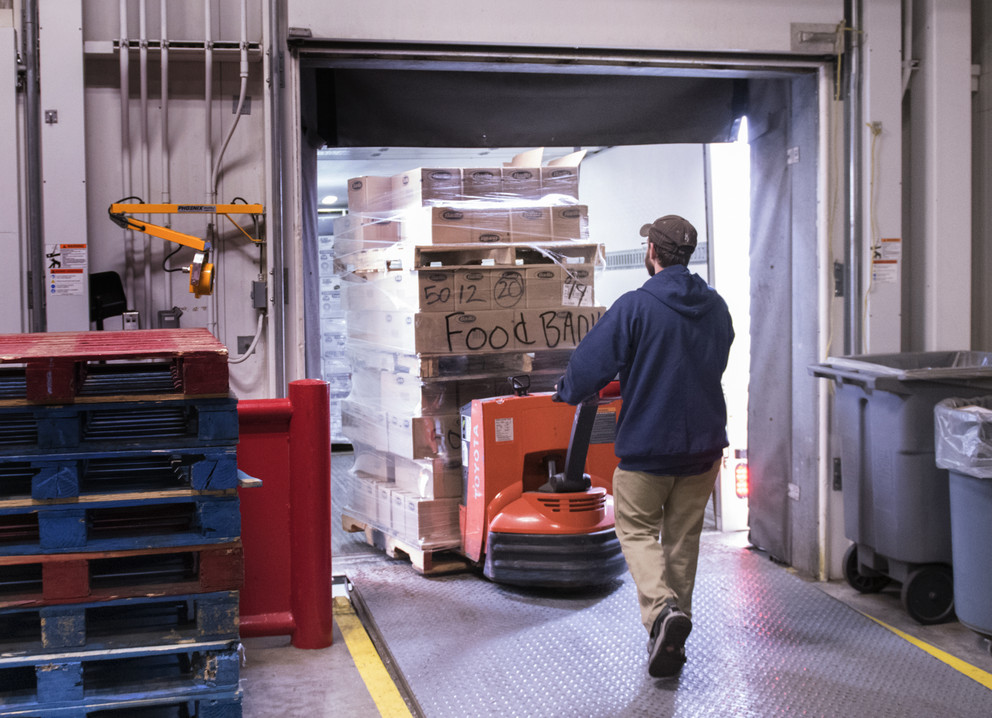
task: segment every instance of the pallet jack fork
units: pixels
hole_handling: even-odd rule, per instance
[[[462,510],[462,550],[469,559],[483,565],[483,574],[494,582],[521,586],[574,588],[608,583],[627,570],[614,529],[612,474],[618,462],[612,449],[620,400],[614,393],[594,395],[574,409],[550,393],[527,394],[519,377],[511,378],[517,395],[474,400],[462,410],[462,442],[465,488]]]

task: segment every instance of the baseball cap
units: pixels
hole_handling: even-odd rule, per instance
[[[689,221],[678,215],[667,215],[657,219],[652,223],[643,225],[640,230],[640,236],[649,238],[658,248],[663,258],[669,257],[674,260],[686,264],[694,251],[697,243],[697,231]]]

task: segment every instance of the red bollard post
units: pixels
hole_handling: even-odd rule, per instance
[[[240,614],[241,636],[292,635],[295,626],[291,606],[292,573],[290,532],[291,520],[291,492],[289,427],[293,409],[288,399],[254,399],[238,401],[239,429],[238,468],[250,476],[261,480],[262,486],[239,489],[244,553],[244,584],[240,597]]]
[[[292,635],[292,644],[298,648],[324,648],[332,644],[330,453],[329,385],[319,380],[302,380],[289,383],[289,399],[244,400],[238,403],[239,424],[238,468],[263,482],[260,487],[240,489],[245,570],[245,579],[240,602],[241,636]]]
[[[295,626],[292,642],[296,648],[322,648],[332,644],[331,485],[329,391],[327,383],[319,380],[300,380],[289,383],[289,399],[294,411],[290,423],[291,528],[292,576],[291,603]]]

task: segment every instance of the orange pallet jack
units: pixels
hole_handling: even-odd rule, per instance
[[[618,462],[612,450],[620,401],[616,382],[575,408],[561,402],[551,393],[528,394],[529,378],[511,377],[515,395],[474,400],[462,408],[462,443],[464,503],[460,507],[462,551],[468,559],[483,567],[484,576],[497,583],[538,587],[574,588],[608,583],[627,570],[614,529],[612,474]]]

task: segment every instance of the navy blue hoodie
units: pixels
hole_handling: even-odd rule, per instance
[[[688,475],[706,471],[728,444],[726,431],[727,413],[721,381],[734,335],[731,318],[725,301],[698,276],[679,264],[656,273],[639,289],[625,293],[608,310],[575,349],[557,390],[563,400],[574,405],[595,393],[619,375],[623,404],[618,420],[615,448],[622,469],[663,474]]]

